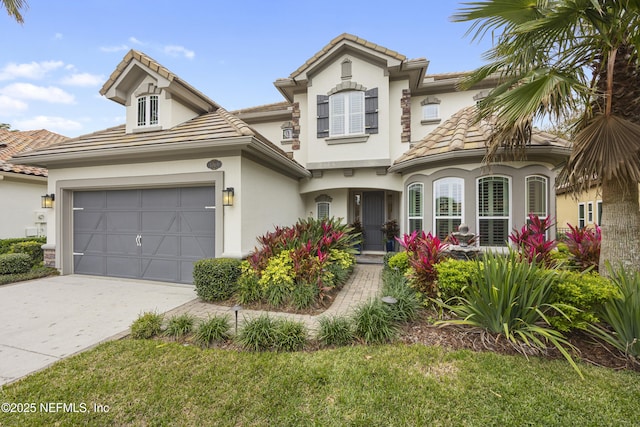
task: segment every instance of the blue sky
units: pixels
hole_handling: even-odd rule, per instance
[[[229,110],[282,101],[282,97],[272,84],[276,79],[286,77],[339,34],[347,32],[401,53],[410,58],[426,57],[430,62],[429,73],[437,73],[470,70],[482,64],[481,55],[489,46],[490,39],[479,43],[464,35],[470,24],[451,22],[449,18],[461,4],[456,1],[415,0],[393,2],[328,0],[320,2],[292,1],[245,1],[91,0],[77,1],[28,0],[29,8],[24,14],[25,24],[19,25],[0,10],[0,40],[4,41],[0,55],[0,123],[10,123],[14,129],[24,130],[45,128],[72,137],[124,123],[124,107],[99,96],[99,89],[130,48],[142,51]]]

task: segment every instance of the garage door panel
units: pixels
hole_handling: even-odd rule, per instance
[[[193,188],[182,188],[180,194],[180,206],[184,208],[202,208],[204,202],[204,206],[211,206],[215,205],[215,192],[213,187],[197,187]]]
[[[180,257],[179,246],[179,236],[149,235],[145,234],[142,238],[142,244],[141,248],[143,256],[175,257]]]
[[[80,274],[99,275],[103,276],[107,273],[105,265],[105,257],[93,255],[86,254],[82,256],[74,256],[74,271]]]
[[[215,213],[212,211],[202,211],[198,212],[181,212],[181,231],[185,233],[201,234],[204,233],[209,235],[213,234],[215,219]]]
[[[90,192],[78,192],[74,193],[74,207],[79,208],[83,208],[90,207],[94,209],[104,209],[106,206],[106,192],[102,191],[94,191]]]
[[[136,233],[139,229],[139,212],[106,212],[106,227],[108,231],[121,232],[127,231]]]
[[[154,212],[142,212],[142,228],[141,230],[142,234],[160,232],[174,233],[179,231],[178,222],[178,215],[175,211],[165,212],[158,211]]]
[[[111,191],[106,191],[106,207],[109,209],[133,209],[137,207],[140,203],[139,198],[139,190],[113,190]]]
[[[140,260],[136,257],[110,256],[106,256],[106,275],[108,276],[132,278],[136,278],[140,277]]]
[[[138,247],[136,241],[136,234],[106,234],[106,254],[112,254],[132,256],[138,256]]]
[[[100,212],[74,211],[74,226],[76,230],[81,231],[101,231],[106,229],[106,222],[104,213]]]
[[[215,243],[214,238],[203,236],[182,236],[181,241],[180,252],[183,257],[188,257],[194,260],[214,257],[214,251]]]
[[[147,189],[142,192],[142,205],[146,208],[174,208],[179,206],[179,189],[168,189],[164,188],[162,189]]]
[[[181,276],[180,281],[183,283],[193,283],[193,270],[194,266],[193,262],[181,261],[180,264],[180,274]]]
[[[156,258],[154,259],[143,259],[142,264],[143,268],[142,273],[142,278],[150,280],[159,280],[179,282],[180,280],[179,271],[180,265],[179,261]]]
[[[94,233],[86,233],[78,232],[74,234],[74,251],[80,253],[103,253],[105,250],[105,245],[106,239],[104,234]]]

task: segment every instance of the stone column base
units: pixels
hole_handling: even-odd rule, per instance
[[[55,245],[51,244],[46,244],[42,246],[44,253],[44,264],[46,267],[50,267],[55,268],[56,266],[56,250]]]

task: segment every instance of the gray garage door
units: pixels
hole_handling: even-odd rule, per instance
[[[74,224],[74,273],[144,279],[184,283],[192,283],[193,262],[201,259],[214,257],[215,235],[214,187],[195,187],[191,188],[175,188],[93,191],[76,191],[73,198]]]

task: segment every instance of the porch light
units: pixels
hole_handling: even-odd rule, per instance
[[[49,194],[46,194],[42,196],[41,197],[41,206],[42,208],[46,208],[48,209],[53,208],[53,203],[55,199],[55,195],[53,193]]]
[[[223,206],[233,206],[234,202],[234,189],[233,187],[229,187],[222,191],[223,195]]]

